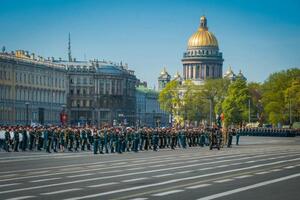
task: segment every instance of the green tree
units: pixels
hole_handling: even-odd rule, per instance
[[[179,82],[174,80],[172,81],[170,81],[160,93],[159,96],[159,101],[161,109],[167,112],[174,114],[175,110],[179,107],[180,107],[180,103],[179,88]]]
[[[294,69],[289,69],[271,74],[262,86],[262,101],[264,108],[264,113],[268,121],[276,126],[278,123],[285,124],[289,124],[289,108],[291,102],[295,102],[294,108],[297,109],[297,99],[297,95],[293,96],[294,93],[297,93],[297,82],[300,78],[300,69],[292,68]],[[298,110],[294,113],[292,114],[297,114]],[[293,86],[294,83],[294,88]]]
[[[225,122],[225,126],[227,126],[231,124],[240,124],[245,121],[247,120],[248,112],[248,108],[247,103],[249,99],[249,92],[246,81],[242,79],[237,79],[237,80],[230,84],[229,86],[227,95],[224,100],[222,104],[222,109],[225,117],[224,122]]]
[[[264,119],[262,114],[263,112],[263,108],[261,100],[262,100],[262,86],[260,83],[254,82],[249,82],[248,85],[249,93],[251,101],[251,116],[255,116],[255,119],[261,124],[262,124]]]
[[[222,113],[222,104],[224,100],[227,95],[227,92],[230,84],[230,80],[226,79],[209,79],[205,81],[202,87],[202,97],[212,101],[212,108],[214,112],[213,115],[220,114]],[[209,101],[206,101],[207,106],[209,107]]]

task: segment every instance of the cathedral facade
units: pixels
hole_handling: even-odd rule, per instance
[[[208,31],[207,20],[205,16],[200,17],[200,26],[196,32],[189,38],[187,50],[184,53],[182,61],[183,67],[183,80],[192,80],[196,84],[201,84],[204,80],[214,78],[222,78],[223,59],[222,54],[219,50],[218,42],[217,39],[212,32]]]

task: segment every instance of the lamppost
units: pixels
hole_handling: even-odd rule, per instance
[[[29,119],[29,102],[27,102],[25,103],[26,107],[26,124],[28,127],[29,123],[28,125]]]
[[[251,101],[249,97],[248,104],[249,109],[248,120],[249,125],[251,122]]]
[[[81,104],[77,103],[77,123],[79,127],[79,109],[80,105]]]

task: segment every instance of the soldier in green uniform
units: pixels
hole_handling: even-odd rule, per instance
[[[99,135],[98,131],[94,129],[93,134],[93,143],[94,141],[93,146],[94,154],[98,154],[99,146]]]
[[[84,151],[85,151],[85,147],[87,146],[88,141],[87,134],[85,129],[82,129],[81,132],[81,139],[82,143],[81,150]]]
[[[32,151],[35,143],[36,135],[36,130],[32,128],[30,128],[29,131],[29,150]]]
[[[10,145],[11,137],[10,133],[11,129],[7,128],[5,131],[5,136],[4,134],[5,139],[4,148],[6,152],[10,152]]]
[[[73,148],[75,136],[74,129],[72,129],[70,128],[68,132],[68,138],[69,146],[68,150],[71,151],[73,151]]]
[[[81,144],[80,140],[81,142],[80,134],[80,130],[79,129],[76,129],[74,130],[75,134],[75,152],[78,152],[80,148],[80,142]]]

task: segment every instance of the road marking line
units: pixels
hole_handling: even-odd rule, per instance
[[[1,178],[8,177],[16,176],[18,174],[9,174],[5,175],[1,175]]]
[[[209,186],[212,184],[199,184],[201,185],[197,185],[186,187],[186,189],[196,189]]]
[[[33,198],[36,196],[22,196],[13,198],[5,199],[7,200],[21,200],[26,199]]]
[[[149,198],[133,198],[135,199],[130,199],[133,200],[147,200]]]
[[[288,166],[283,168],[287,169],[291,169],[296,167],[294,166]]]
[[[221,165],[214,167],[217,168],[221,168],[231,166],[227,164],[225,165]]]
[[[22,184],[20,183],[9,183],[11,184],[6,184],[0,185],[0,188],[3,187],[11,186],[16,185]]]
[[[168,174],[164,174],[153,176],[151,176],[157,178],[169,176],[174,175],[170,173]]]
[[[221,180],[213,181],[216,183],[222,183],[232,181],[235,179],[225,179]]]
[[[39,174],[43,173],[47,173],[50,171],[48,170],[43,170],[45,171],[40,171],[28,172],[29,175]]]
[[[274,169],[270,171],[274,172],[283,171],[281,170],[283,169]]]
[[[138,178],[126,180],[120,181],[125,183],[128,182],[132,182],[142,180],[149,179],[146,177],[141,177],[143,178]]]
[[[42,195],[48,195],[59,194],[69,192],[75,191],[82,190],[82,188],[75,188],[71,189],[61,190],[51,192],[43,193],[40,194]]]
[[[248,178],[248,177],[252,177],[254,175],[244,175],[236,177],[233,178],[239,179]]]
[[[73,178],[77,177],[88,176],[93,175],[93,173],[89,173],[85,174],[81,174],[77,175],[67,176],[69,178]]]
[[[112,183],[107,183],[94,185],[86,186],[90,188],[101,187],[108,186],[118,184],[118,182],[110,182]]]
[[[48,181],[62,179],[59,177],[55,178],[42,179],[30,181],[30,182],[34,183],[37,182],[41,182]]]
[[[247,170],[267,166],[278,164],[300,160],[300,158],[294,158],[296,159],[283,160],[270,163],[261,164],[247,167],[229,170],[223,171],[207,174],[182,178],[178,179],[174,179],[167,181],[154,183],[146,185],[137,186],[128,188],[126,188],[115,190],[99,193],[83,196],[74,197],[65,199],[66,200],[72,200],[87,199],[102,196],[118,193],[130,191],[147,188],[151,187],[155,187],[172,183],[176,183],[182,181],[197,179],[211,176],[229,173],[239,171]],[[17,190],[8,190],[10,191],[0,192],[0,194],[3,193],[14,192]],[[28,188],[23,188],[21,189],[17,189],[20,190],[28,190]],[[60,183],[59,185],[64,185],[68,183],[66,183]],[[49,185],[47,186],[42,186],[45,187],[49,187]],[[56,187],[58,184],[55,184]],[[86,182],[87,180],[83,181]]]
[[[17,170],[8,171],[4,172],[0,172],[0,174],[5,174],[15,172],[28,172],[36,170],[51,169],[58,169],[62,168],[69,167],[86,166],[103,164],[116,162],[123,161],[125,160],[123,159],[118,159],[120,160],[108,161],[103,163],[103,161],[101,162],[97,162],[86,164],[81,164],[73,165],[75,164],[69,165],[63,165],[51,167],[45,167],[33,169]],[[133,161],[138,160],[136,161],[142,162],[145,160],[158,160],[162,158],[164,158],[164,163],[166,158],[167,159],[170,159],[170,155],[164,155],[162,156],[155,156],[144,158],[138,158],[126,159],[126,161]],[[201,158],[211,158],[216,157],[221,159],[221,156],[223,159],[225,155],[227,159],[229,157],[234,157],[232,156],[227,156],[227,154],[219,154],[217,155],[206,155],[203,157]],[[281,154],[289,154],[285,151],[283,152],[277,152],[276,155]],[[264,154],[268,153],[271,154],[275,152],[274,150],[266,152]],[[240,153],[235,153],[234,156],[241,156],[243,155]],[[294,152],[296,153],[297,151],[292,150],[291,149],[289,153]],[[254,155],[252,154],[255,152],[247,154],[248,155]],[[193,153],[195,154],[190,154],[193,155],[198,155],[198,153]],[[24,156],[23,156],[19,156],[17,157],[24,158]],[[88,154],[83,154],[81,155],[85,156]],[[177,157],[179,155],[176,155],[176,159]],[[8,159],[6,158],[1,158],[4,159]],[[61,156],[64,157],[66,156]],[[169,157],[167,158],[164,157]]]
[[[299,173],[288,176],[279,178],[267,181],[262,182],[255,184],[243,187],[232,190],[231,190],[224,192],[208,196],[197,199],[199,200],[210,200],[226,196],[237,193],[248,190],[255,188],[261,187],[267,185],[282,181],[298,177],[300,176],[300,173]]]
[[[170,191],[159,193],[152,195],[153,196],[160,196],[158,197],[162,196],[165,196],[171,194],[182,192],[185,190],[172,190]]]
[[[259,175],[266,174],[270,173],[270,171],[269,171],[262,171],[264,172],[260,172],[254,173]]]
[[[187,170],[185,171],[177,172],[174,174],[183,174],[192,172],[192,170]]]

